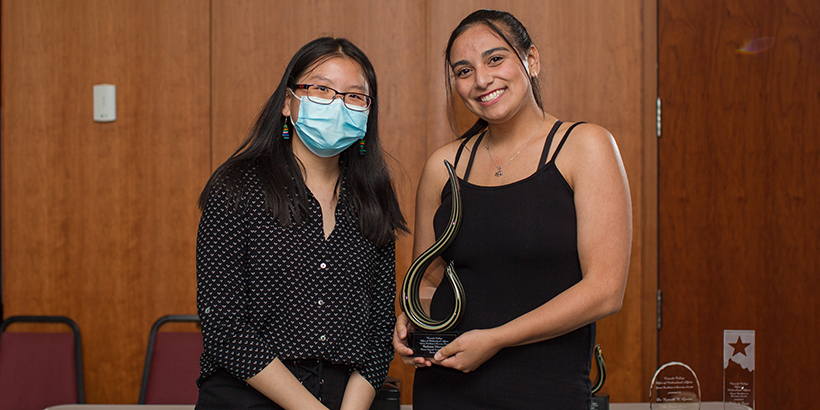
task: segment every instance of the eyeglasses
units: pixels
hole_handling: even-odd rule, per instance
[[[365,94],[350,92],[340,92],[332,88],[326,86],[310,84],[297,84],[292,87],[296,89],[306,90],[307,99],[317,104],[330,105],[337,96],[341,96],[344,105],[349,109],[356,111],[366,111],[370,106],[372,102],[372,98]]]

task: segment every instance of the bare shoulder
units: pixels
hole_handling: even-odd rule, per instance
[[[572,132],[567,138],[561,154],[558,158],[564,157],[565,160],[579,161],[584,162],[596,159],[600,159],[600,156],[610,156],[614,154],[620,156],[615,138],[606,128],[595,124],[583,123],[574,128]]]
[[[425,164],[422,177],[422,181],[426,180],[433,183],[442,182],[442,183],[448,179],[448,175],[444,163],[445,160],[449,162],[455,166],[455,160],[458,149],[463,140],[459,139],[448,143],[438,148],[429,155]],[[469,143],[461,155],[469,155]],[[465,167],[462,163],[461,167]]]
[[[425,163],[421,176],[417,190],[416,201],[416,206],[417,218],[432,218],[432,214],[441,202],[441,193],[450,177],[444,164],[445,159],[454,165],[457,152],[463,140],[455,140],[444,145],[438,148],[429,155]],[[463,175],[463,170],[456,169],[457,175]],[[462,155],[463,157],[467,151],[465,147],[465,151]],[[467,161],[460,161],[463,163]]]
[[[574,180],[585,174],[595,174],[615,172],[622,172],[623,165],[620,153],[615,138],[606,128],[595,124],[585,123],[577,126],[567,138],[564,147],[556,160],[556,164],[572,187],[575,185]]]
[[[447,160],[452,163],[454,162],[459,147],[463,141],[462,139],[458,139],[447,143],[434,150],[430,155],[427,160],[427,162],[443,162],[443,160]],[[469,151],[469,146],[465,147],[465,151]]]
[[[583,123],[577,126],[567,140],[567,148],[579,149],[583,151],[609,150],[615,145],[615,140],[612,134],[605,128],[597,124]]]

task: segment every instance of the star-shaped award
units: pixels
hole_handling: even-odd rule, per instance
[[[744,350],[752,343],[743,343],[740,337],[739,335],[736,343],[729,343],[729,345],[733,347],[734,351],[733,350],[732,356],[733,356],[739,353],[745,355],[746,355],[746,351]]]

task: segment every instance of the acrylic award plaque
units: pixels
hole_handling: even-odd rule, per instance
[[[754,409],[755,352],[755,332],[751,330],[724,330],[723,341],[723,356],[724,380],[723,398],[725,410],[739,410]]]
[[[453,311],[450,316],[442,320],[434,320],[425,313],[421,304],[419,294],[420,285],[424,274],[431,263],[442,254],[453,241],[460,227],[462,216],[461,200],[459,184],[451,164],[445,160],[444,164],[448,171],[452,193],[452,206],[450,218],[447,228],[431,247],[422,253],[411,265],[404,279],[400,299],[402,309],[414,328],[408,335],[408,343],[413,352],[413,356],[430,357],[457,337],[460,333],[450,330],[457,324],[461,317],[465,300],[463,287],[455,272],[452,261],[445,267],[445,276],[453,289],[455,302]]]
[[[661,410],[700,410],[700,385],[694,371],[688,365],[678,362],[670,362],[660,367],[653,376],[650,393],[650,409]]]

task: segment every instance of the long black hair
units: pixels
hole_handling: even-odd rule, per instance
[[[534,45],[523,24],[509,12],[496,10],[481,9],[474,12],[464,18],[451,34],[445,52],[445,78],[448,103],[448,115],[452,129],[458,133],[455,117],[456,113],[454,97],[452,91],[452,81],[451,52],[452,46],[455,40],[468,29],[476,25],[483,24],[493,31],[519,55],[519,60],[527,71],[525,60],[526,53]],[[538,107],[543,111],[543,106],[540,87],[536,76],[530,75],[530,84]],[[486,128],[488,124],[486,120],[479,118],[471,127],[458,138],[462,138],[476,134]],[[512,36],[512,41],[508,38]]]
[[[378,112],[379,98],[375,71],[366,55],[353,43],[343,38],[321,37],[306,44],[292,57],[277,87],[261,110],[255,123],[241,145],[212,175],[200,195],[199,205],[202,210],[216,184],[223,185],[233,204],[238,208],[247,196],[247,180],[242,176],[253,168],[262,184],[266,208],[282,227],[301,224],[308,207],[308,191],[301,172],[302,166],[292,152],[291,141],[282,137],[283,126],[288,122],[289,129],[295,129],[282,114],[288,88],[293,87],[305,73],[331,58],[340,57],[352,59],[360,66],[365,76],[372,101],[369,112],[365,137],[366,153],[361,156],[358,144],[354,144],[340,154],[339,161],[351,205],[346,207],[350,220],[358,219],[360,234],[378,246],[384,246],[395,240],[399,231],[408,232],[385,161],[379,139]]]

